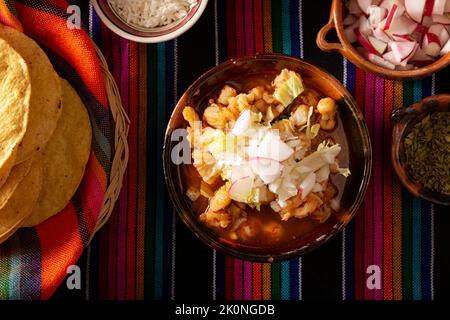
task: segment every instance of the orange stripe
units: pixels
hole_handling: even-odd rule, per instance
[[[393,184],[393,286],[394,300],[402,300],[402,204],[401,185],[397,177],[394,177]],[[403,103],[403,85],[401,81],[394,81],[394,107],[397,108],[402,107]]]
[[[383,166],[384,170],[384,186],[383,190],[384,208],[384,214],[383,218],[384,222],[383,233],[384,240],[383,263],[383,285],[384,299],[389,300],[393,299],[392,280],[393,276],[392,271],[392,215],[393,206],[392,199],[392,173],[390,155],[390,150],[385,150],[384,155],[384,162]],[[385,80],[384,122],[385,126],[384,130],[385,138],[384,136],[385,145],[390,145],[391,135],[391,122],[390,118],[392,109],[394,88],[393,87],[393,81],[389,80]]]
[[[147,176],[146,153],[146,147],[147,111],[146,105],[147,103],[147,54],[146,45],[142,44],[138,47],[139,51],[139,99],[138,136],[142,138],[138,140],[138,177],[143,177],[139,179],[137,194],[138,198],[137,207],[137,241],[136,274],[136,299],[144,299],[144,274],[145,262],[144,264],[145,232],[146,200],[146,181],[145,177]]]
[[[4,1],[0,1],[0,23],[14,28],[20,31],[24,31],[20,22],[16,17],[9,9],[5,2]]]
[[[272,31],[271,10],[271,1],[269,0],[263,0],[263,14],[264,36],[264,51],[267,53],[272,53],[273,51]]]
[[[81,255],[83,246],[78,229],[78,220],[73,205],[69,204],[61,213],[49,219],[44,223],[36,227],[41,246],[42,268],[41,280],[42,296],[43,299],[48,299],[64,279],[66,275],[65,271],[68,266],[76,264],[77,258]],[[58,230],[58,232],[53,231]]]
[[[262,276],[263,300],[270,300],[271,298],[271,264],[265,263],[263,264],[262,265]]]
[[[107,108],[108,106],[104,80],[99,63],[93,65],[92,61],[98,61],[93,45],[90,39],[83,30],[67,30],[66,19],[62,19],[52,14],[36,10],[16,2],[16,7],[21,18],[24,29],[27,34],[38,42],[50,48],[57,54],[65,58],[67,62],[75,68],[83,81],[88,87],[92,93],[103,106]],[[49,23],[40,23],[45,20]],[[39,24],[39,28],[35,27]]]

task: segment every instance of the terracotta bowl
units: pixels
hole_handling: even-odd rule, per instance
[[[429,76],[444,68],[450,64],[450,52],[441,57],[431,64],[417,69],[405,71],[392,70],[384,68],[372,63],[359,54],[353,45],[349,42],[344,33],[343,20],[343,16],[345,8],[343,0],[333,0],[329,22],[319,31],[316,41],[320,49],[327,52],[339,52],[349,60],[363,70],[380,76],[389,79],[399,80],[406,79],[415,79]],[[334,28],[341,43],[330,43],[326,40],[327,34]]]
[[[372,151],[367,128],[362,114],[352,97],[340,82],[327,72],[312,65],[302,60],[287,56],[274,54],[251,56],[230,60],[208,71],[195,81],[186,91],[177,104],[168,123],[165,139],[163,155],[163,161],[166,183],[171,198],[181,218],[196,235],[207,244],[223,253],[233,255],[242,259],[257,261],[271,261],[283,259],[302,254],[318,247],[328,241],[341,230],[351,220],[361,203],[365,194],[370,177],[372,164]],[[285,247],[274,249],[247,247],[240,245],[235,245],[222,240],[208,228],[198,221],[197,215],[193,212],[191,203],[185,195],[185,187],[183,183],[182,165],[176,165],[171,159],[171,154],[178,141],[172,141],[172,133],[179,128],[183,128],[187,125],[182,116],[182,111],[186,105],[194,106],[201,115],[208,104],[208,100],[212,97],[217,97],[225,84],[230,84],[245,91],[254,86],[254,80],[265,76],[271,81],[284,67],[300,73],[307,87],[316,90],[321,94],[334,98],[339,104],[340,127],[344,128],[346,142],[342,143],[343,151],[345,145],[348,164],[352,173],[343,183],[341,203],[341,211],[338,218],[333,222],[321,224],[311,232]]]
[[[197,4],[192,7],[185,18],[165,26],[152,28],[146,28],[129,24],[113,11],[107,0],[93,0],[91,1],[96,12],[104,24],[114,32],[123,37],[129,40],[145,43],[155,43],[167,41],[176,38],[188,30],[195,24],[202,14],[206,7],[208,0],[197,0]]]
[[[404,138],[409,132],[411,128],[429,114],[437,111],[444,112],[450,112],[450,95],[445,94],[441,95],[436,95],[428,97],[419,102],[408,107],[394,110],[392,114],[393,127],[391,156],[393,166],[399,178],[403,184],[413,195],[440,205],[450,205],[450,196],[446,195],[427,189],[420,183],[413,179],[409,173],[404,152],[404,146],[403,142]]]

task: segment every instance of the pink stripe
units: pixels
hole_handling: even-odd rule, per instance
[[[374,144],[374,242],[374,264],[380,266],[381,269],[383,265],[383,165],[383,153],[385,152],[389,152],[388,146],[384,146],[386,148],[383,152],[383,127],[384,105],[384,81],[381,77],[376,77],[375,82],[375,122],[374,135],[375,139],[373,140]],[[377,301],[383,299],[383,289],[374,289],[374,297]]]
[[[235,21],[236,31],[235,29],[236,35],[236,44],[237,56],[241,56],[245,55],[245,45],[244,24],[243,4],[242,0],[236,0],[235,4],[236,12]]]
[[[365,280],[367,276],[365,271],[367,267],[373,264],[373,179],[369,185],[366,195],[365,202],[364,240],[364,268],[363,266]],[[365,102],[365,116],[371,137],[371,141],[374,141],[373,132],[373,119],[374,105],[373,107],[374,94],[375,76],[369,73],[366,73]],[[369,290],[364,280],[364,299],[373,299],[373,290]]]
[[[239,259],[234,259],[234,299],[237,300],[243,300],[243,261]]]
[[[124,182],[121,193],[119,198],[121,205],[119,209],[118,252],[118,280],[117,284],[118,300],[124,300],[126,297],[126,252],[127,219],[128,211],[128,170],[126,170],[124,178]],[[120,39],[121,51],[121,74],[120,89],[123,105],[127,113],[129,113],[129,41],[122,38]]]
[[[244,3],[245,9],[244,7],[245,18],[244,22],[245,26],[245,34],[246,54],[248,55],[253,54],[255,53],[254,34],[253,12],[253,1],[245,1]]]
[[[252,263],[245,260],[244,265],[244,300],[251,300],[253,299],[252,292],[253,292],[252,287],[253,278],[252,277]]]

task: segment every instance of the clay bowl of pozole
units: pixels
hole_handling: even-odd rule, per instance
[[[202,241],[221,252],[247,260],[270,262],[300,255],[319,247],[341,231],[353,217],[362,201],[371,176],[372,154],[368,131],[363,117],[354,100],[342,84],[327,72],[304,61],[284,55],[272,54],[243,57],[230,60],[206,72],[189,87],[176,105],[167,127],[163,155],[165,179],[172,200],[182,220]]]

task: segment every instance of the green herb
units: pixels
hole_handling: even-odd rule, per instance
[[[436,112],[427,116],[421,121],[414,125],[414,126],[404,139],[404,144],[407,164],[412,177],[421,183],[428,189],[445,194],[450,195],[450,112]]]

